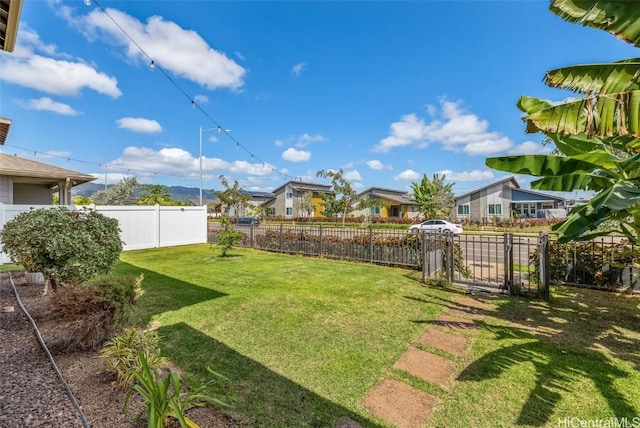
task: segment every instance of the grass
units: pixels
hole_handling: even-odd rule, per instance
[[[577,417],[584,419],[640,416],[640,351],[640,321],[637,298],[585,290],[555,289],[551,304],[512,298],[497,298],[495,307],[470,336],[471,347],[460,357],[452,357],[458,366],[453,390],[447,391],[393,369],[393,365],[446,306],[454,304],[455,292],[421,285],[417,272],[358,263],[292,256],[246,249],[234,249],[232,257],[222,258],[208,244],[123,253],[116,274],[145,274],[144,291],[136,310],[136,324],[153,326],[161,335],[164,354],[184,370],[204,374],[208,366],[232,379],[236,402],[231,412],[241,426],[280,427],[331,427],[344,415],[367,427],[387,427],[362,406],[363,397],[385,376],[396,377],[438,397],[437,410],[425,426],[558,426],[558,419]]]

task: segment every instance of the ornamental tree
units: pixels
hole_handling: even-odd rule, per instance
[[[53,209],[42,208],[21,213],[7,223],[0,232],[0,243],[3,249],[15,262],[19,263],[28,271],[42,272],[46,280],[55,291],[58,283],[79,284],[95,276],[108,273],[117,261],[122,250],[122,242],[119,236],[118,221],[88,209],[73,212],[66,207],[58,207]]]

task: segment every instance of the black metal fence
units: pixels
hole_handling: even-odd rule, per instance
[[[510,233],[487,235],[443,235],[365,228],[345,228],[339,227],[278,224],[280,225],[236,226],[243,234],[240,245],[270,251],[368,262],[422,270],[424,278],[439,276],[451,282],[471,287],[487,288],[512,294],[530,294],[548,297],[549,284],[567,284],[617,290],[640,291],[640,251],[618,237],[604,237],[594,241],[558,244],[547,234],[533,235],[517,235]],[[216,242],[217,227],[210,225],[208,236],[209,242]]]

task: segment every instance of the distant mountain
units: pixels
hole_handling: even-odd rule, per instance
[[[179,186],[168,186],[171,191],[171,198],[174,200],[186,201],[190,199],[199,199],[200,190],[198,188]],[[73,187],[71,192],[73,197],[77,196],[90,197],[97,191],[104,190],[104,185],[89,182],[84,184]],[[203,189],[203,199],[215,199],[208,189]]]

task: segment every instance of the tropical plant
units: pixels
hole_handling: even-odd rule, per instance
[[[229,406],[229,404],[216,397],[206,394],[206,390],[209,384],[191,385],[186,385],[180,375],[174,371],[170,371],[165,378],[156,380],[144,354],[140,353],[138,357],[141,370],[133,372],[137,382],[125,397],[123,408],[125,414],[132,393],[136,392],[142,397],[147,415],[147,428],[164,428],[168,422],[169,417],[175,418],[182,428],[198,428],[197,424],[186,416],[185,412],[194,407],[201,407],[213,404],[224,406]],[[218,378],[227,379],[208,368],[208,372]]]
[[[222,229],[218,231],[217,236],[217,242],[221,249],[221,256],[226,257],[229,251],[235,247],[240,241],[242,237],[242,232],[236,230],[230,221],[228,216],[226,214],[222,216],[221,223]]]
[[[139,185],[135,177],[125,177],[118,183],[111,186],[106,189],[95,192],[92,197],[96,205],[126,205],[135,203],[136,199],[134,195],[138,189]]]
[[[74,198],[73,203],[75,205],[89,205],[93,204],[93,198],[87,196],[83,196],[79,195]]]
[[[70,210],[65,206],[52,209],[43,208],[21,213],[7,223],[0,232],[0,242],[5,252],[16,262],[21,264],[28,271],[42,272],[46,280],[55,290],[58,282],[77,284],[97,275],[108,273],[117,261],[122,250],[122,243],[119,236],[118,221],[91,210]]]
[[[633,243],[638,243],[640,236],[640,117],[640,59],[633,58],[612,63],[588,64],[565,67],[547,72],[544,80],[548,85],[581,93],[582,97],[555,103],[524,96],[519,99],[518,106],[525,114],[526,133],[542,132],[556,144],[559,154],[511,156],[487,159],[486,164],[494,169],[541,177],[530,184],[535,189],[567,192],[577,190],[590,190],[596,193],[588,204],[573,208],[565,221],[552,228],[559,234],[559,243],[574,240],[585,240],[615,232],[623,234]],[[640,46],[640,8],[635,1],[602,0],[552,0],[549,10],[567,21],[605,30],[636,46]]]
[[[171,198],[171,190],[168,186],[162,185],[156,185],[146,184],[140,186],[140,190],[137,203],[139,205],[152,205],[175,206],[187,205],[187,202],[175,200]]]
[[[156,376],[160,375],[162,369],[166,364],[166,359],[160,355],[159,340],[159,336],[155,332],[141,329],[136,327],[130,327],[107,342],[100,352],[100,356],[104,364],[106,371],[116,374],[116,379],[114,384],[121,387],[128,387],[132,386],[135,380],[135,373],[143,371],[138,355],[142,354],[151,372]]]
[[[446,175],[440,176],[434,173],[432,182],[425,173],[422,179],[418,184],[417,182],[411,183],[411,188],[413,192],[413,200],[419,205],[420,211],[425,218],[446,218],[450,216],[452,208],[455,206],[455,197],[453,191],[454,183],[444,184]]]
[[[237,219],[243,211],[248,207],[251,196],[242,190],[237,180],[231,186],[225,176],[220,174],[219,178],[224,188],[224,191],[211,191],[222,202],[223,206],[234,208],[234,215]]]
[[[342,216],[342,223],[344,227],[347,216],[354,211],[380,205],[382,201],[375,199],[362,198],[356,193],[351,184],[345,177],[342,168],[337,171],[329,170],[319,170],[316,177],[327,178],[331,180],[331,192],[321,193],[321,198],[323,202],[323,209],[324,215],[329,217],[339,214]]]

